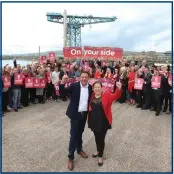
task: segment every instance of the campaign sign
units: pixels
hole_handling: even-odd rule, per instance
[[[43,78],[41,79],[40,80],[40,88],[45,88],[46,86],[46,80],[47,79]]]
[[[40,79],[38,78],[34,78],[33,81],[34,82],[33,85],[34,88],[40,88]]]
[[[22,85],[23,84],[24,76],[22,73],[18,74],[17,72],[14,76],[14,84],[17,85]]]
[[[25,88],[33,88],[34,84],[33,79],[33,77],[26,77],[25,80]]]
[[[43,64],[46,64],[47,62],[47,57],[45,56],[41,56],[40,59]]]
[[[104,91],[107,91],[114,92],[115,80],[107,79],[104,78],[100,79],[101,84],[102,82],[102,87]]]
[[[56,56],[54,52],[49,52],[49,58],[50,62],[54,62],[56,58]]]
[[[71,65],[70,64],[66,64],[66,71],[69,72],[70,71],[70,67]]]
[[[90,78],[88,82],[90,85],[93,85],[96,80],[97,82],[97,79],[91,78]]]
[[[47,81],[49,83],[51,83],[51,73],[49,72],[46,73]]]
[[[56,95],[59,95],[59,83],[55,83],[54,86],[56,93]]]
[[[4,76],[3,79],[4,88],[10,88],[11,86],[11,80],[10,76]]]
[[[161,84],[161,76],[153,76],[151,82],[151,87],[154,88],[160,88]]]
[[[76,82],[76,79],[74,78],[70,78],[72,79],[68,79],[65,85],[65,87],[69,87],[71,84]]]
[[[134,85],[134,89],[141,90],[142,90],[144,82],[144,79],[140,78],[136,78],[135,81]]]

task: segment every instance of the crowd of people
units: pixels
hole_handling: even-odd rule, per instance
[[[47,60],[46,64],[39,61],[35,61],[30,64],[23,66],[19,64],[14,59],[14,66],[5,65],[2,70],[2,100],[2,107],[3,113],[13,111],[17,112],[24,107],[28,107],[30,103],[36,104],[39,103],[43,104],[53,99],[56,103],[58,100],[67,101],[68,97],[64,95],[63,91],[56,92],[56,83],[59,90],[59,83],[64,75],[67,75],[69,79],[79,78],[82,71],[88,71],[90,74],[90,78],[98,79],[102,78],[111,79],[122,83],[122,89],[121,98],[117,101],[120,103],[127,103],[131,105],[136,105],[137,108],[141,108],[143,110],[150,109],[151,111],[155,111],[155,115],[158,116],[161,112],[165,112],[169,114],[172,112],[172,90],[171,71],[169,66],[165,66],[157,67],[154,65],[148,65],[146,60],[138,61],[134,61],[128,62],[126,59],[113,61],[93,60],[82,60],[76,59],[71,62],[61,59],[51,62]],[[34,77],[37,79],[45,79],[45,86],[40,88],[36,87],[37,88],[31,87],[33,88],[26,87],[25,82],[25,78],[29,78]],[[151,82],[153,76],[161,76],[160,88],[156,88],[152,87]],[[136,78],[140,78],[144,80],[142,89],[138,90],[134,88]],[[20,74],[22,78],[22,83],[16,83],[16,74]],[[5,85],[5,78],[11,81],[9,86]],[[116,84],[114,89],[116,91]]]

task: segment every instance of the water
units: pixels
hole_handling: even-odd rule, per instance
[[[22,66],[26,66],[27,64],[31,64],[32,61],[30,60],[17,60],[17,64],[20,64]],[[10,64],[8,65],[13,66],[13,60],[2,60],[2,66],[7,65],[5,64]]]

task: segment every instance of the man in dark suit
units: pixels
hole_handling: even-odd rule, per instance
[[[92,87],[88,82],[90,76],[88,72],[82,72],[80,76],[80,82],[74,83],[73,83],[67,88],[65,88],[65,84],[68,77],[67,75],[64,75],[61,82],[60,87],[60,93],[62,93],[62,92],[67,95],[69,94],[70,96],[70,101],[66,114],[70,119],[70,126],[71,124],[70,133],[69,152],[68,158],[69,158],[68,162],[68,166],[69,170],[73,170],[74,166],[74,153],[76,149],[78,151],[76,152],[84,158],[88,158],[87,154],[83,151],[82,143],[83,143],[82,139],[82,135],[84,131],[84,128],[86,123],[88,111],[88,107],[90,99],[92,92]]]

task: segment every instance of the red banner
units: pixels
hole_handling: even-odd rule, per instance
[[[144,82],[144,79],[140,78],[136,78],[135,81],[134,85],[134,89],[141,90],[142,90]]]
[[[34,88],[40,88],[40,79],[36,78],[34,78],[33,81],[34,82],[33,85]]]
[[[92,79],[89,79],[88,83],[91,85],[95,84],[94,83],[94,82],[99,81],[102,83],[102,87],[104,91],[107,91],[114,92],[115,80],[107,79],[103,78],[99,79],[90,78]]]
[[[14,76],[14,84],[17,85],[22,85],[23,84],[24,76],[22,73],[18,74],[17,72]]]
[[[47,57],[45,56],[41,56],[40,59],[41,62],[45,64],[47,63]]]
[[[68,87],[72,84],[70,83],[75,83],[76,81],[76,79],[74,78],[70,79],[69,78],[65,85],[65,87]]]
[[[83,57],[83,55],[82,48],[80,47],[64,47],[63,50],[64,57],[65,59],[70,58],[70,59],[75,58],[79,58]]]
[[[25,88],[33,88],[34,84],[33,79],[32,77],[26,77],[25,80]]]
[[[46,79],[44,78],[40,79],[38,78],[34,78],[33,81],[33,87],[36,88],[45,88],[46,86]]]
[[[123,49],[121,48],[104,47],[93,47],[85,46],[84,49],[84,58],[103,58],[107,59],[108,58],[115,59],[122,58],[123,54]]]
[[[54,86],[56,93],[56,95],[59,95],[59,83],[55,83]]]
[[[11,86],[11,80],[10,76],[3,76],[3,80],[4,88],[10,88]]]
[[[95,81],[98,81],[98,79],[90,78],[92,79],[89,79],[88,83],[91,85],[93,85]]]
[[[100,79],[101,84],[102,82],[102,87],[104,91],[107,91],[114,92],[115,80],[107,79],[101,78],[103,79]]]
[[[64,65],[66,66],[66,71],[69,72],[70,70],[70,66],[72,65],[69,64]]]
[[[161,84],[161,76],[154,76],[152,77],[151,86],[153,88],[160,88]]]
[[[56,58],[56,56],[54,52],[49,52],[49,60],[52,62],[54,62]]]
[[[51,72],[47,72],[46,74],[47,82],[50,83],[51,83]]]

